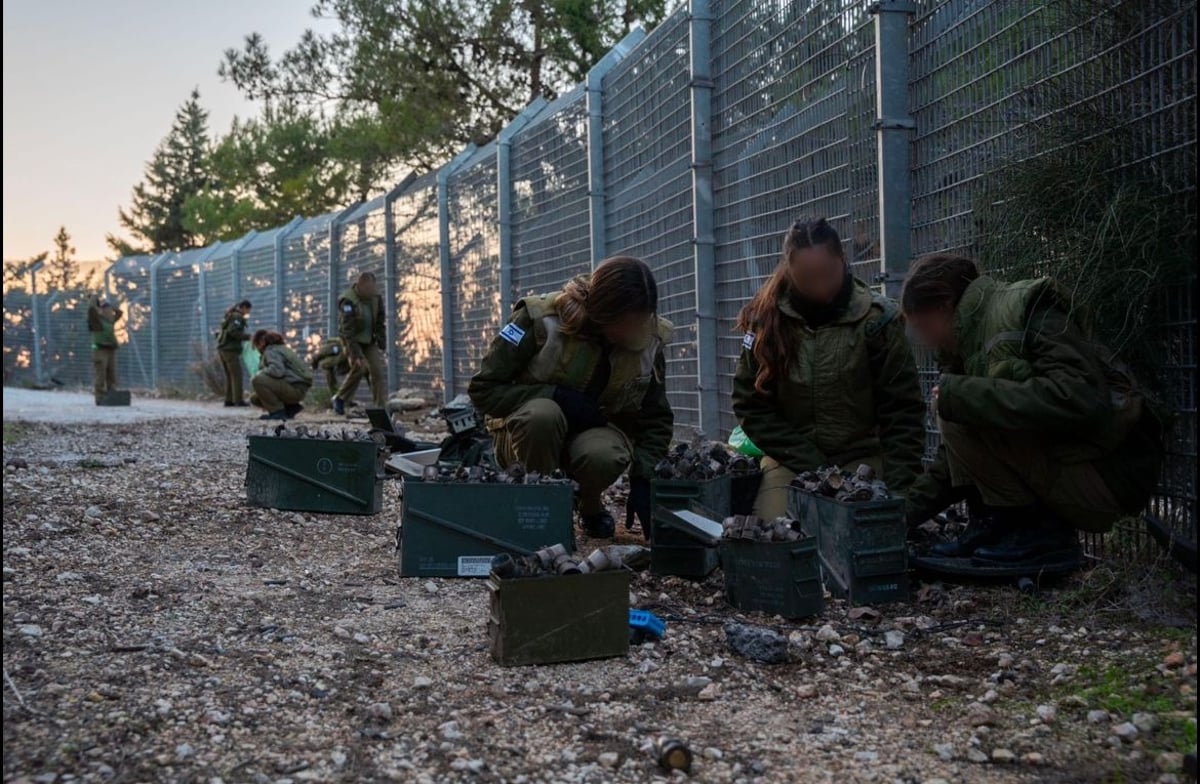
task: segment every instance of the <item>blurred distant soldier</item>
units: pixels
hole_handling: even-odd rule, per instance
[[[87,321],[93,347],[94,393],[97,404],[110,392],[115,390],[117,385],[117,374],[116,353],[118,342],[115,332],[115,323],[123,317],[123,312],[97,296],[93,297],[89,303]]]
[[[340,338],[325,340],[311,360],[312,369],[323,369],[328,388],[335,393],[339,387],[338,376],[349,372],[351,365],[344,343]]]
[[[217,333],[218,352],[225,375],[225,407],[248,406],[243,398],[242,355],[244,342],[252,339],[248,329],[248,321],[252,308],[250,301],[244,300],[229,308],[225,313],[220,328]]]
[[[276,332],[268,330],[259,330],[252,336],[252,347],[261,353],[260,369],[251,380],[253,391],[251,403],[262,408],[267,412],[258,418],[265,420],[281,420],[292,419],[304,409],[301,403],[311,387],[313,377],[310,369],[291,348],[286,345],[283,336]]]
[[[383,350],[386,339],[383,301],[377,290],[376,275],[366,271],[358,277],[357,281],[342,294],[338,301],[339,319],[339,337],[344,341],[350,364],[349,373],[331,401],[335,412],[340,415],[345,415],[345,403],[353,399],[359,383],[365,374],[369,376],[373,406],[384,407],[386,400],[386,374]]]

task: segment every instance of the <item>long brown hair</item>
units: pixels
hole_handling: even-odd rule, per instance
[[[964,257],[951,254],[935,254],[916,259],[910,268],[901,293],[901,309],[907,314],[939,309],[955,310],[969,284],[980,277],[980,271],[975,261]]]
[[[737,331],[754,334],[752,353],[759,366],[754,385],[757,391],[767,393],[771,383],[786,376],[795,352],[790,331],[783,328],[778,302],[785,296],[789,287],[788,274],[791,257],[795,251],[824,246],[841,259],[845,257],[839,236],[823,217],[812,221],[797,220],[785,235],[781,260],[770,278],[759,290],[754,297],[739,313]]]
[[[252,346],[261,352],[262,350],[271,345],[282,345],[285,341],[284,337],[276,331],[264,329],[259,329],[253,334],[251,342]]]
[[[577,334],[592,325],[601,327],[614,322],[627,313],[655,313],[657,309],[657,285],[649,267],[636,257],[618,256],[602,261],[589,278],[582,275],[569,281],[555,301],[561,331],[566,334]]]

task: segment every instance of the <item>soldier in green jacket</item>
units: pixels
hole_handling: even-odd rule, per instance
[[[283,336],[276,332],[267,330],[257,330],[252,339],[252,346],[261,353],[260,371],[250,380],[253,390],[252,403],[265,409],[267,413],[259,418],[265,420],[281,420],[293,418],[303,410],[302,401],[311,387],[313,378],[311,371],[295,352],[285,344]]]
[[[523,298],[516,305],[511,319],[495,339],[467,390],[474,404],[486,417],[486,425],[494,436],[497,458],[504,466],[519,461],[532,471],[547,473],[560,469],[579,483],[578,513],[586,533],[603,538],[614,536],[614,520],[602,503],[602,492],[628,469],[632,480],[626,510],[628,528],[636,517],[648,533],[651,520],[650,482],[655,464],[665,457],[673,431],[673,414],[666,395],[664,346],[670,338],[670,323],[657,317],[657,285],[648,267],[636,258],[618,257],[603,261],[589,278],[577,277],[560,292]]]
[[[221,325],[217,333],[218,353],[226,377],[224,406],[228,407],[248,405],[243,398],[242,367],[241,357],[244,342],[250,340],[251,336],[247,329],[252,306],[249,300],[242,300],[225,312]]]
[[[938,352],[942,375],[929,403],[939,422],[943,443],[936,462],[918,482],[909,499],[909,523],[917,523],[940,511],[966,488],[976,489],[984,505],[959,540],[934,546],[934,555],[971,558],[978,563],[1045,563],[1078,553],[1077,530],[1107,532],[1120,517],[1140,513],[1156,486],[1163,456],[1162,425],[1127,371],[1118,365],[1108,350],[1087,338],[1067,293],[1051,278],[1004,283],[981,274],[973,260],[944,255],[919,259],[909,272],[901,302],[911,328],[922,341]]]
[[[359,275],[357,282],[343,293],[338,301],[339,319],[339,336],[346,346],[351,369],[331,401],[335,412],[344,416],[346,403],[351,401],[364,374],[369,376],[373,406],[383,407],[386,401],[386,370],[383,350],[386,340],[383,298],[378,294],[375,274],[368,272]]]
[[[119,345],[115,332],[115,323],[123,317],[123,312],[95,295],[90,301],[87,313],[87,322],[92,344],[92,354],[94,373],[94,393],[95,399],[98,405],[107,393],[115,390],[117,385],[117,374],[116,351]]]
[[[924,410],[915,363],[896,304],[873,293],[850,273],[837,232],[824,220],[795,222],[785,237],[782,261],[770,279],[739,315],[739,330],[746,332],[734,380],[733,407],[746,434],[765,455],[761,462],[763,477],[754,513],[768,520],[786,514],[788,486],[797,473],[833,464],[852,470],[862,463],[875,468],[897,496],[907,492],[920,471],[924,439]]]
[[[323,370],[328,388],[335,393],[339,387],[338,374],[350,372],[351,364],[344,343],[340,338],[334,338],[323,342],[316,353],[312,356],[311,365],[314,371],[318,369]]]

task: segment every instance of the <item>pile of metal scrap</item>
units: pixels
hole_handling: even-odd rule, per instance
[[[423,468],[422,480],[434,482],[462,482],[519,485],[571,484],[572,480],[560,469],[548,475],[526,470],[522,463],[515,463],[503,470],[497,470],[488,466],[479,465],[465,466],[430,465]]]
[[[322,428],[311,428],[306,425],[301,424],[290,427],[285,424],[280,424],[273,427],[264,425],[259,432],[247,432],[247,436],[255,436],[320,440],[374,442],[381,445],[386,443],[381,433],[371,433],[362,430],[341,428],[336,429]]]
[[[795,542],[805,538],[800,522],[785,516],[772,520],[768,520],[752,515],[736,515],[723,520],[723,537],[727,539],[738,539],[750,541],[775,542]]]
[[[650,554],[646,547],[634,546],[611,546],[594,550],[585,558],[569,553],[563,545],[558,544],[538,550],[529,556],[514,556],[504,552],[493,557],[491,567],[492,574],[503,579],[592,573],[623,568],[637,569],[646,565]]]
[[[815,471],[802,472],[790,484],[803,490],[846,502],[882,501],[891,498],[890,492],[885,482],[877,478],[874,469],[863,463],[853,472],[845,471],[836,466],[821,468]]]
[[[705,440],[702,436],[698,436],[690,442],[680,443],[671,448],[667,456],[656,465],[654,471],[655,478],[665,480],[684,480],[705,481],[727,473],[751,472],[757,469],[755,461],[749,457],[731,452],[728,446],[721,442]]]

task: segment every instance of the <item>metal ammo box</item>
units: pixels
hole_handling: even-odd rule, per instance
[[[698,537],[691,526],[681,524],[670,512],[691,509],[718,521],[729,515],[732,477],[727,474],[708,480],[651,480],[653,520],[651,535],[651,571],[656,574],[703,578],[717,568],[719,557],[715,544],[703,537]]]
[[[399,567],[401,576],[484,577],[489,575],[492,556],[504,552],[526,556],[541,547],[559,544],[574,552],[573,489],[566,483],[521,485],[466,482],[435,482],[407,476],[404,481]]]
[[[855,605],[907,600],[909,593],[906,534],[903,500],[894,498],[880,501],[845,502],[793,487],[789,491],[789,514],[800,521],[804,532],[816,538],[826,586],[834,595],[846,597]]]
[[[131,394],[129,390],[108,390],[101,398],[97,399],[96,404],[100,406],[131,406]]]
[[[375,442],[329,440],[264,436],[248,436],[249,458],[245,483],[248,501],[253,505],[272,508],[320,513],[368,515],[378,513],[382,507],[382,485],[385,450]]]
[[[793,542],[768,542],[724,538],[720,545],[720,558],[725,580],[727,601],[742,611],[758,611],[787,618],[800,618],[820,614],[824,608],[824,593],[821,580],[816,537],[809,536],[802,540]]]
[[[491,656],[501,666],[544,664],[623,656],[629,647],[629,596],[630,572],[624,569],[587,574],[503,579],[492,576],[489,581],[490,611],[488,626]]]

